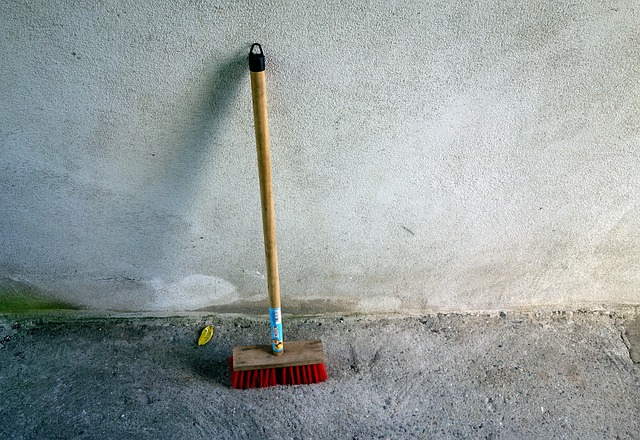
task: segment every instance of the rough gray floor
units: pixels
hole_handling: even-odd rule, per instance
[[[139,319],[41,319],[13,317],[0,318],[0,439],[80,438],[105,439],[232,439],[236,438],[335,439],[410,438],[627,439],[640,438],[640,369],[630,358],[621,314],[585,313],[474,316],[448,315],[395,318],[356,317],[292,318],[285,322],[288,339],[323,338],[330,380],[323,384],[237,391],[229,388],[226,361],[233,346],[264,342],[268,330],[263,320],[227,316]],[[217,330],[211,343],[198,349],[196,339],[205,322],[211,322]]]

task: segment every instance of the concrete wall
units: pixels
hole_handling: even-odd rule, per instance
[[[601,1],[361,1],[132,1],[1,1],[0,7],[0,274],[5,296],[36,291],[48,298],[90,308],[141,311],[218,310],[263,311],[266,287],[247,56],[251,42],[261,42],[268,57],[268,87],[281,275],[285,311],[346,312],[467,310],[640,304],[640,6],[636,0]]]

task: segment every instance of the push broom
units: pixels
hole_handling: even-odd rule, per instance
[[[268,126],[265,75],[265,57],[260,45],[256,42],[250,49],[249,60],[260,188],[269,303],[271,345],[243,346],[234,347],[230,361],[232,365],[231,380],[231,387],[241,389],[282,385],[310,384],[325,381],[327,377],[324,361],[324,351],[322,341],[318,340],[297,341],[287,342],[285,350],[282,329],[282,318],[277,256],[276,236],[269,133]]]

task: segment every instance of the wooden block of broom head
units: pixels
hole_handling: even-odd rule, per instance
[[[324,352],[323,345],[321,340],[306,340],[304,341],[286,341],[284,345],[284,353],[279,356],[275,356],[272,351],[271,345],[243,346],[233,347],[233,371],[245,371],[296,366],[319,364],[324,363]]]

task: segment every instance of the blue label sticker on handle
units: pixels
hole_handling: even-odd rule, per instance
[[[279,353],[283,351],[283,338],[282,329],[281,308],[270,308],[271,340],[272,338],[272,349],[274,353]]]

